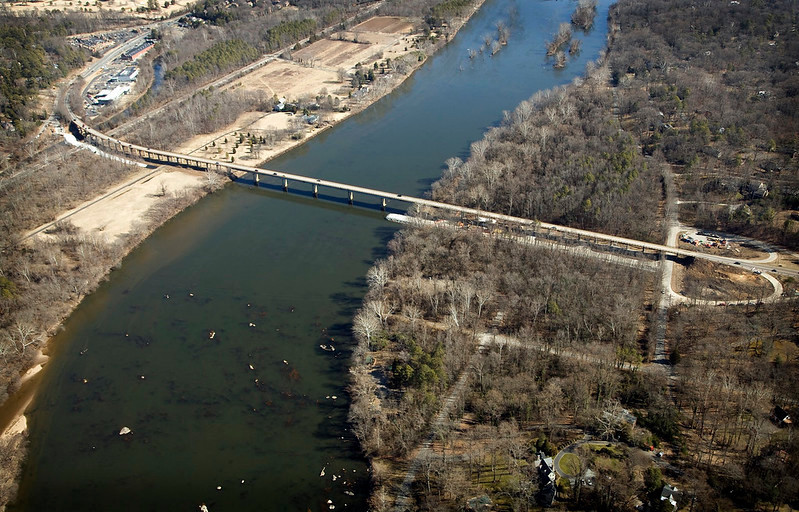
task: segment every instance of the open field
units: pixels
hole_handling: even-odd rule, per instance
[[[289,101],[296,100],[304,96],[315,97],[327,89],[338,89],[341,85],[336,72],[317,68],[305,67],[293,62],[278,60],[267,64],[225,88],[226,89],[250,91],[266,91],[271,96],[287,98]]]
[[[354,32],[376,32],[394,34],[407,34],[413,32],[413,24],[406,19],[399,17],[386,16],[382,17],[375,17],[365,21],[353,28]]]

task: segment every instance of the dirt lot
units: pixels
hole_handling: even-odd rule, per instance
[[[707,300],[744,300],[761,299],[769,296],[773,291],[772,285],[759,275],[753,274],[750,270],[723,265],[719,265],[703,260],[696,259],[690,266],[675,266],[675,289],[689,297]]]
[[[369,58],[375,55],[374,46],[379,45],[376,41],[372,43],[362,39],[358,42],[343,40],[329,40],[325,39],[314,43],[308,47],[293,53],[292,57],[299,62],[310,64],[315,67],[322,66],[334,71],[340,68],[344,69],[354,66],[356,62],[374,60]]]
[[[734,235],[714,234],[708,236],[706,231],[692,229],[687,231],[681,231],[680,236],[684,235],[695,241],[693,244],[680,239],[677,247],[704,253],[747,259],[761,259],[765,258],[769,255],[763,248],[754,246],[748,243],[743,239]],[[722,240],[726,240],[725,244],[721,245],[718,243]],[[707,244],[714,243],[717,245],[712,247]]]
[[[384,16],[386,17],[375,17],[365,21],[353,28],[353,31],[360,32],[378,32],[394,34],[408,34],[413,32],[413,24],[406,19],[399,17]]]
[[[316,42],[292,54],[293,60],[315,67],[323,67],[335,72],[340,68],[351,71],[358,62],[368,67],[381,58],[393,58],[408,53],[406,49],[412,47],[412,36],[413,24],[409,21],[393,17],[375,17],[360,24],[349,31],[335,33],[328,38]]]
[[[110,242],[114,242],[116,238],[130,232],[135,225],[145,219],[145,212],[166,194],[178,193],[191,187],[200,187],[206,180],[202,173],[196,171],[173,169],[162,167],[154,174],[152,169],[143,169],[124,184],[116,186],[106,191],[104,196],[87,201],[59,217],[68,217],[72,224],[88,235],[97,236]],[[37,236],[44,240],[53,235],[42,232]]]
[[[331,93],[340,88],[343,83],[339,82],[336,70],[329,70],[313,67],[306,67],[296,63],[283,60],[278,60],[269,63],[228,86],[224,89],[250,91],[267,91],[271,96],[284,97],[291,102],[298,100],[303,97],[314,97],[322,93]]]

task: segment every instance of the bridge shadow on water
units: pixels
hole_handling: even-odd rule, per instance
[[[396,206],[387,205],[383,210],[381,206],[380,198],[376,196],[366,196],[373,200],[360,200],[356,194],[352,204],[345,195],[334,195],[321,191],[314,197],[312,190],[289,186],[287,191],[283,189],[282,184],[266,182],[264,178],[258,183],[249,178],[237,178],[233,177],[232,181],[239,184],[253,187],[268,193],[270,197],[289,201],[315,207],[341,211],[341,207],[355,207],[350,210],[354,215],[372,216],[376,213],[380,213],[384,216],[390,213],[402,214],[406,213],[408,206],[404,203],[400,203]]]

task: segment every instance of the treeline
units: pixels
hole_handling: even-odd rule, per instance
[[[188,82],[204,77],[210,73],[216,74],[248,63],[256,59],[260,53],[255,48],[239,39],[232,39],[218,42],[210,48],[198,54],[191,60],[184,63],[176,69],[172,69],[165,73],[165,79],[173,79]]]
[[[316,32],[318,25],[315,19],[306,18],[306,19],[283,22],[277,26],[268,30],[264,39],[267,49],[273,51],[286,46],[291,43],[311,36]]]
[[[471,0],[443,0],[439,1],[417,0],[405,0],[401,2],[396,2],[384,3],[380,8],[378,13],[382,15],[414,17],[424,18],[427,25],[432,29],[441,27],[444,22],[451,23],[454,18],[466,16],[475,2]]]
[[[465,15],[465,9],[469,8],[474,3],[470,0],[445,0],[431,7],[430,8],[430,14],[426,19],[427,23],[432,27],[438,27],[442,25],[442,22],[447,21],[455,17],[459,17]]]
[[[213,132],[231,124],[244,112],[257,110],[270,111],[273,104],[272,99],[263,95],[226,91],[206,91],[197,93],[185,101],[166,109],[156,117],[139,123],[134,131],[127,133],[126,140],[148,147],[166,150],[182,143],[198,134]]]
[[[224,25],[230,22],[241,18],[247,11],[240,8],[232,9],[229,3],[221,0],[203,0],[190,7],[190,14],[195,17],[206,21],[214,25]],[[253,4],[257,6],[257,0]]]

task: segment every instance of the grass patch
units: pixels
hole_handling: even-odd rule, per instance
[[[602,455],[607,456],[613,458],[622,459],[626,456],[623,451],[619,446],[609,443],[591,443],[587,445],[593,453],[597,455]]]
[[[571,453],[567,453],[562,456],[559,463],[561,470],[565,473],[570,476],[577,476],[580,471],[580,460],[575,454]]]

